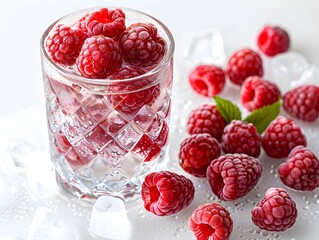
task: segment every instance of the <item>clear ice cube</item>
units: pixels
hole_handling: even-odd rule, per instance
[[[270,60],[270,64],[269,79],[277,84],[282,91],[283,94],[291,89],[306,83],[315,83],[315,80],[318,75],[318,70],[316,66],[309,64],[306,58],[302,55],[296,52],[289,52],[281,54],[274,57]]]
[[[222,34],[218,30],[214,29],[210,29],[208,30],[191,32],[187,33],[186,32],[182,38],[183,48],[183,55],[184,59],[189,66],[193,67],[199,64],[214,64],[220,66],[224,66],[226,57],[225,52]]]
[[[61,239],[76,240],[76,237],[72,228],[69,222],[61,214],[56,211],[47,208],[41,207],[37,209],[30,227],[28,233],[28,240],[52,240]]]
[[[124,203],[120,198],[113,197],[107,196],[103,196],[98,198],[93,207],[93,208],[89,225],[89,229],[92,234],[109,239],[127,239],[130,231],[130,224],[128,220]]]

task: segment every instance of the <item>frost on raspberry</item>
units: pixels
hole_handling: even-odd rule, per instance
[[[60,25],[55,26],[48,36],[45,41],[45,47],[47,52],[52,60],[53,61],[63,66],[71,66],[75,63],[78,56],[80,52],[82,46],[87,36],[81,29],[74,28],[74,29],[68,26],[60,24]]]
[[[189,219],[188,225],[190,229],[194,234],[198,240],[206,240],[210,239],[215,240],[226,240],[230,239],[230,237],[233,227],[233,222],[229,213],[225,208],[220,205],[216,203],[205,204],[200,206],[194,211]]]
[[[136,23],[129,26],[124,32],[121,36],[119,42],[125,61],[132,65],[140,66],[141,67],[154,68],[163,58],[166,51],[166,43],[164,39],[159,35],[157,29],[153,24],[149,23]]]
[[[208,181],[214,194],[219,198],[224,201],[229,201],[238,199],[244,196],[253,189],[261,176],[262,172],[262,166],[259,160],[253,157],[249,156],[245,154],[227,154],[212,161],[207,169],[207,175]]]
[[[290,153],[286,162],[281,164],[278,168],[278,173],[281,180],[285,185],[293,189],[300,191],[311,191],[315,189],[319,186],[319,163],[318,159],[312,151],[302,146],[296,146]]]
[[[141,193],[142,199],[144,203],[144,207],[147,211],[151,212],[156,215],[161,216],[166,216],[171,215],[180,211],[186,207],[193,201],[194,195],[195,190],[192,181],[184,176],[168,171],[161,171],[159,172],[153,172],[146,176],[144,181],[142,185]]]
[[[286,190],[279,188],[269,188],[265,194],[265,198],[261,200],[261,202],[251,211],[253,223],[260,228],[270,231],[284,231],[293,226],[296,220],[297,216],[297,209],[295,203],[289,195]]]

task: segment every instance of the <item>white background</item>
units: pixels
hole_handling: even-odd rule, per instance
[[[176,41],[176,62],[181,61],[179,48],[182,44],[182,35],[186,32],[197,30],[216,28],[225,34],[225,48],[228,55],[233,51],[244,46],[254,47],[258,31],[266,24],[279,24],[289,31],[291,39],[291,50],[299,52],[306,56],[309,62],[319,65],[319,0],[241,0],[194,0],[190,1],[166,0],[115,0],[111,1],[93,0],[45,0],[41,1],[31,0],[0,0],[0,134],[0,143],[12,139],[23,138],[41,148],[45,147],[43,140],[46,134],[46,126],[44,108],[44,98],[42,82],[39,46],[41,34],[51,22],[71,12],[85,8],[100,6],[113,6],[134,8],[146,12],[163,21],[171,29]],[[312,226],[312,233],[316,233],[315,226]],[[303,239],[316,239],[308,236]],[[176,68],[177,73],[183,70]],[[181,78],[179,83],[184,84]],[[178,92],[178,87],[173,90]],[[163,239],[159,237],[153,239]]]

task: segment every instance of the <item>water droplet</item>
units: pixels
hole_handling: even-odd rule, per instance
[[[305,205],[303,209],[306,210],[310,210],[310,206],[306,205],[306,207]]]
[[[259,194],[258,192],[255,196],[256,198],[260,198],[261,196],[260,192]]]
[[[176,232],[172,235],[175,237],[180,237],[179,233],[176,233]]]
[[[264,236],[268,236],[268,232],[264,230],[260,233]]]

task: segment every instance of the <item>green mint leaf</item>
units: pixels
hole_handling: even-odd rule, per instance
[[[237,120],[241,120],[241,112],[237,105],[226,99],[216,96],[214,96],[215,101],[216,103],[216,107],[219,112],[228,124],[229,123],[233,120],[235,119]]]
[[[243,120],[247,122],[254,124],[257,129],[258,133],[262,133],[267,127],[278,115],[280,111],[281,103],[280,99],[278,101],[270,105],[261,108],[254,111]]]

